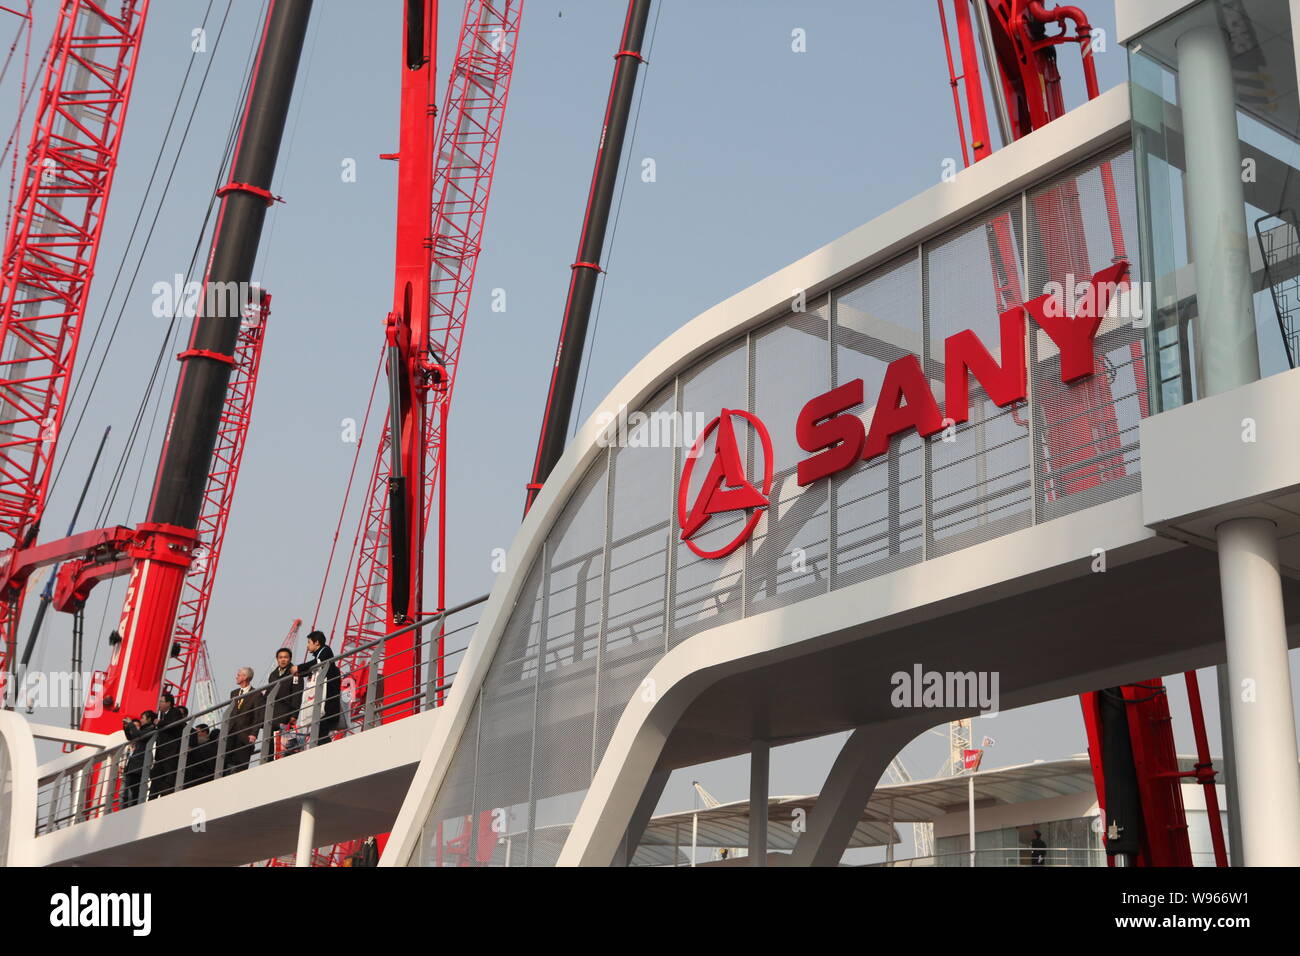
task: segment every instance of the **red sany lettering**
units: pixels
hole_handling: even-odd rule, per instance
[[[1093,374],[1095,370],[1093,342],[1109,304],[1111,295],[1129,272],[1129,263],[1121,261],[1094,275],[1089,283],[1089,290],[1079,314],[1072,318],[1064,313],[1064,308],[1048,308],[1053,296],[1045,294],[1025,303],[1026,310],[1059,349],[1062,382],[1067,384]]]
[[[1000,317],[1002,365],[998,364],[973,331],[965,330],[945,339],[945,405],[947,416],[956,425],[969,419],[968,371],[982,385],[991,400],[1000,408],[1026,399],[1027,389],[1025,354],[1025,322],[1023,309],[1018,306],[1004,312]]]
[[[919,361],[915,355],[907,355],[890,363],[886,370],[879,397],[861,458],[867,460],[885,453],[893,436],[914,427],[923,438],[942,430],[943,420]]]
[[[820,453],[797,463],[797,481],[800,486],[807,485],[848,467],[859,458],[865,439],[865,431],[862,421],[857,415],[841,414],[862,403],[864,395],[864,381],[858,378],[809,401],[801,411],[796,423],[796,440],[804,451]]]

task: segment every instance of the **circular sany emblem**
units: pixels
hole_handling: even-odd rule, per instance
[[[768,506],[773,476],[773,450],[768,430],[758,418],[743,410],[725,409],[702,430],[690,451],[680,479],[678,499],[678,516],[681,528],[681,538],[694,553],[705,559],[722,558],[732,553],[749,537]],[[711,516],[734,511],[748,511],[748,518],[734,538],[722,547],[706,551],[693,539],[708,526]],[[734,423],[735,418],[749,424],[760,439],[763,460],[761,490],[747,476],[737,441]],[[695,467],[699,462],[702,450],[715,431],[717,435],[714,445],[714,454],[704,481],[692,502],[688,504],[688,494]]]

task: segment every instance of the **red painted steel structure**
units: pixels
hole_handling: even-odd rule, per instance
[[[523,0],[467,0],[438,128],[426,151],[425,136],[434,115],[432,51],[436,48],[436,3],[426,0],[427,77],[410,54],[412,5],[408,4],[406,19],[408,52],[403,81],[399,153],[384,156],[399,162],[397,254],[394,308],[386,320],[386,354],[390,386],[390,416],[383,421],[367,497],[355,540],[347,618],[341,648],[345,653],[423,615],[423,570],[425,538],[435,501],[438,508],[436,551],[436,613],[446,608],[445,561],[447,425],[513,70]],[[443,703],[444,661],[442,637],[437,638],[432,662],[420,660],[418,630],[388,642],[384,660],[384,696],[396,704],[382,709],[382,723],[418,713],[423,667],[434,667],[435,705]],[[340,866],[362,845],[360,840],[313,853],[313,865]],[[353,706],[362,707],[369,676],[364,665],[345,671],[344,682],[359,689]],[[391,436],[401,435],[395,455]]]
[[[393,418],[383,423],[369,490],[357,533],[342,648],[345,652],[382,636],[402,621],[416,619],[424,611],[420,604],[423,540],[436,502],[438,509],[436,574],[437,610],[445,609],[445,473],[447,424],[509,90],[523,4],[521,0],[467,0],[436,139],[436,159],[431,174],[422,182],[400,175],[408,156],[399,153],[399,210],[432,210],[432,227],[426,218],[419,233],[399,228],[399,275],[395,310],[388,323],[388,346],[398,345],[401,470],[405,483],[405,562],[398,562],[408,581],[404,601],[394,601],[393,557],[390,547]],[[385,660],[385,697],[397,701],[415,696],[421,662],[414,657],[415,632],[407,643],[391,649]],[[424,283],[411,283],[428,291],[426,309],[413,299],[411,313],[425,328],[413,327],[406,314],[405,283],[401,272],[405,259],[427,263]],[[407,125],[424,126],[421,103],[409,100],[403,83],[403,151]],[[381,717],[386,722],[414,712],[415,702],[387,709]],[[443,684],[441,643],[434,659],[436,685]],[[364,668],[351,672],[356,687],[366,687]],[[394,693],[396,687],[406,687],[411,694]],[[402,243],[415,247],[403,254]]]
[[[102,231],[103,218],[117,166],[122,132],[148,8],[148,0],[124,0],[113,5],[86,0],[63,0],[52,38],[25,165],[5,245],[0,313],[0,531],[11,543],[6,565],[35,542],[49,491],[52,461],[62,423]],[[26,577],[5,576],[0,615],[0,686],[12,665]]]
[[[937,0],[965,163],[982,159],[991,153],[990,131],[978,61],[975,28],[970,2],[983,5],[997,86],[1010,128],[1003,133],[1013,141],[1065,114],[1056,47],[1076,43],[1080,50],[1087,97],[1099,96],[1089,20],[1078,6],[1051,7],[1035,0],[952,0],[962,71],[955,71],[944,0]],[[1180,785],[1182,776],[1193,776],[1206,787],[1207,809],[1218,865],[1226,865],[1217,799],[1195,672],[1185,674],[1199,753],[1196,771],[1179,772],[1164,686],[1159,679],[1122,687],[1143,818],[1143,845],[1136,862],[1142,865],[1192,865]],[[1126,473],[1109,381],[1095,376],[1084,383],[1040,386],[1046,427],[1045,484],[1049,500],[1123,477]],[[1032,201],[1047,259],[1048,274],[1084,276],[1091,273],[1077,188],[1068,182]],[[1018,289],[1015,245],[1006,221],[1000,220],[990,231],[990,256],[1002,308],[1024,301]],[[1080,696],[1099,799],[1105,810],[1105,773],[1101,757],[1102,711],[1099,692]],[[1099,166],[1115,264],[1127,261],[1113,173],[1108,163]],[[1141,344],[1131,345],[1141,415],[1149,413]],[[969,153],[959,83],[964,88],[971,138]]]
[[[242,323],[234,355],[235,363],[204,493],[193,559],[182,582],[180,603],[173,630],[173,637],[162,679],[162,689],[170,690],[183,705],[203,661],[202,647],[204,627],[249,427],[271,298],[263,292],[259,305],[248,310]],[[14,568],[28,574],[36,568],[70,557],[59,569],[54,590],[54,608],[65,613],[80,610],[96,584],[131,571],[133,560],[147,555],[147,534],[121,526],[86,533],[26,551]],[[103,693],[108,672],[98,670],[92,677],[91,702]]]

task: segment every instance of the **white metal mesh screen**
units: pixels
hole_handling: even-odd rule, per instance
[[[1138,489],[1137,422],[1147,412],[1141,332],[1128,320],[1108,317],[1097,338],[1098,375],[1064,388],[1050,341],[1029,322],[1030,401],[998,409],[971,376],[969,421],[925,441],[913,432],[895,438],[888,453],[801,489],[795,481],[797,416],[808,399],[859,377],[865,386],[860,418],[868,426],[888,363],[908,354],[920,357],[940,408],[944,406],[944,339],[970,328],[998,361],[1002,360],[998,314],[1074,274],[1081,280],[1127,254],[1137,281],[1132,156],[1123,149],[1090,162],[850,280],[824,298],[736,338],[672,380],[617,428],[561,512],[523,586],[426,825],[417,863],[548,866],[556,859],[618,720],[653,666],[672,646],[719,625],[867,580]],[[765,424],[774,446],[774,480],[769,506],[745,544],[723,559],[700,558],[682,540],[676,498],[687,452],[700,431],[725,408],[751,412]],[[696,537],[702,550],[716,549],[732,539],[747,518],[740,512],[714,515]],[[762,452],[748,425],[737,424],[736,437],[750,480],[762,483]],[[701,488],[716,446],[716,431],[706,441],[686,492],[689,505]]]
[[[801,488],[797,483],[796,463],[802,454],[795,441],[797,416],[807,397],[823,393],[830,388],[829,335],[829,304],[824,300],[802,312],[789,315],[752,334],[753,411],[769,431],[775,461],[767,518],[759,523],[746,544],[746,614],[751,614],[797,601],[829,589],[829,483],[819,481]],[[762,468],[762,451],[753,440],[749,444],[749,469],[756,482]]]
[[[886,455],[858,465],[832,477],[834,548],[832,554],[833,586],[837,588],[917,563],[922,559],[923,521],[923,442],[917,434],[908,434],[895,439]],[[922,354],[921,295],[919,260],[913,252],[888,263],[833,294],[833,368],[836,387],[861,377],[865,402],[860,415],[866,428],[883,382],[886,365],[907,354]]]
[[[530,857],[561,846],[589,785],[593,769],[593,729],[604,560],[606,497],[606,453],[589,471],[553,531],[554,547],[547,548],[548,570],[544,587],[547,597],[546,620],[537,693],[536,737],[532,758],[532,832],[529,845]]]
[[[599,760],[629,699],[666,648],[668,558],[674,525],[671,515],[676,490],[675,471],[678,448],[689,448],[699,424],[686,421],[676,413],[675,387],[671,385],[645,405],[645,420],[630,429],[627,442],[614,450],[611,461],[608,561],[608,590],[601,663],[599,673],[594,753]]]
[[[1061,384],[1059,354],[1048,336],[1031,325],[1030,348],[1037,440],[1037,504],[1040,522],[1139,490],[1138,424],[1149,413],[1144,334],[1119,302],[1099,328],[1094,351],[1097,374],[1068,386]],[[1030,296],[1038,296],[1053,283],[1062,288],[1071,278],[1080,283],[1123,257],[1130,263],[1132,283],[1140,281],[1132,153],[1122,149],[1028,194]]]
[[[742,595],[744,548],[722,559],[699,558],[680,538],[674,506],[674,566],[669,647],[698,632],[740,618],[742,611]],[[748,410],[748,343],[744,339],[709,358],[697,371],[680,377],[680,410],[684,416],[702,416],[706,422],[719,415],[722,408]],[[746,518],[741,511],[715,517],[693,540],[705,551],[720,548],[737,535]],[[699,458],[702,467],[695,467],[687,493],[687,502],[693,502],[703,484],[715,452],[718,430],[714,431],[701,447]],[[746,455],[749,437],[747,429],[736,429],[736,437],[742,457]]]
[[[947,428],[929,440],[929,557],[941,555],[1026,527],[1032,522],[1029,417],[1022,404],[998,409],[971,375],[969,384],[970,416],[967,422]],[[926,246],[924,263],[926,340],[925,368],[937,399],[944,395],[944,344],[946,338],[967,328],[973,330],[995,359],[1001,360],[999,314],[1023,302],[1021,202],[1016,200]]]

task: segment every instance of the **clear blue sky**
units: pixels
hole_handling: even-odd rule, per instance
[[[657,181],[628,183],[616,227],[581,412],[583,418],[644,353],[700,311],[938,182],[945,158],[960,156],[936,5],[928,0],[662,0],[631,157],[655,159]],[[318,0],[274,191],[287,199],[271,214],[256,274],[275,297],[252,429],[207,630],[212,662],[223,691],[241,664],[265,670],[292,618],[311,619],[354,447],[341,440],[343,419],[362,418],[390,301],[396,170],[377,156],[396,149],[401,3]],[[453,603],[492,587],[491,551],[509,546],[518,524],[624,6],[617,0],[529,0],[457,386],[450,450],[449,599]],[[186,269],[211,193],[261,4],[235,0],[220,43],[215,39],[228,0],[154,0],[90,310],[85,345],[106,313],[99,346],[81,351],[82,369],[98,367],[108,326],[126,308],[100,383],[68,457],[46,524],[46,537],[62,532],[102,428],[115,427],[106,460],[116,463],[166,326],[151,314],[152,285]],[[1085,746],[1076,699],[976,722],[976,734],[998,739],[986,766],[1075,754]],[[833,753],[829,742],[815,742],[773,754],[774,792],[815,792]],[[130,523],[142,519],[162,428],[160,412],[150,439],[136,449],[108,521]],[[87,642],[101,668],[122,597],[121,581],[94,594],[87,611]],[[731,761],[702,771],[705,784],[723,800],[744,796],[745,766]],[[71,622],[59,614],[46,627],[39,665],[66,667]],[[197,81],[210,60],[212,69],[169,192],[161,193]],[[926,736],[904,753],[915,776],[931,776],[941,763],[946,741]],[[1127,78],[1125,52],[1111,41],[1096,60],[1104,90]],[[444,1],[440,18],[442,63],[449,62],[462,5]],[[187,66],[193,71],[176,132],[162,145],[169,114]],[[1086,9],[1111,40],[1114,23],[1111,0],[1092,0]],[[107,467],[95,483],[83,527],[96,518],[108,483]],[[1062,61],[1072,106],[1082,91],[1074,55]],[[0,129],[13,123],[14,76],[5,78]],[[689,779],[673,782],[664,805],[690,806]],[[191,36],[209,7],[206,53],[191,53]],[[168,350],[162,414],[171,398],[178,346]],[[56,0],[37,0],[42,41],[52,24]],[[133,282],[136,257],[158,202],[162,210]],[[141,231],[127,253],[127,240],[140,203],[146,203]],[[350,512],[339,546],[342,566],[356,522]],[[145,190],[159,148],[165,149],[159,182]],[[494,287],[506,292],[505,313],[488,308]],[[795,28],[806,31],[807,52],[790,49]],[[357,182],[340,177],[345,159],[356,159]],[[125,275],[110,301],[109,286],[125,256]],[[338,592],[336,579],[327,594],[326,626]],[[367,472],[374,450],[365,448],[360,471]],[[1189,739],[1179,705],[1181,741]]]

